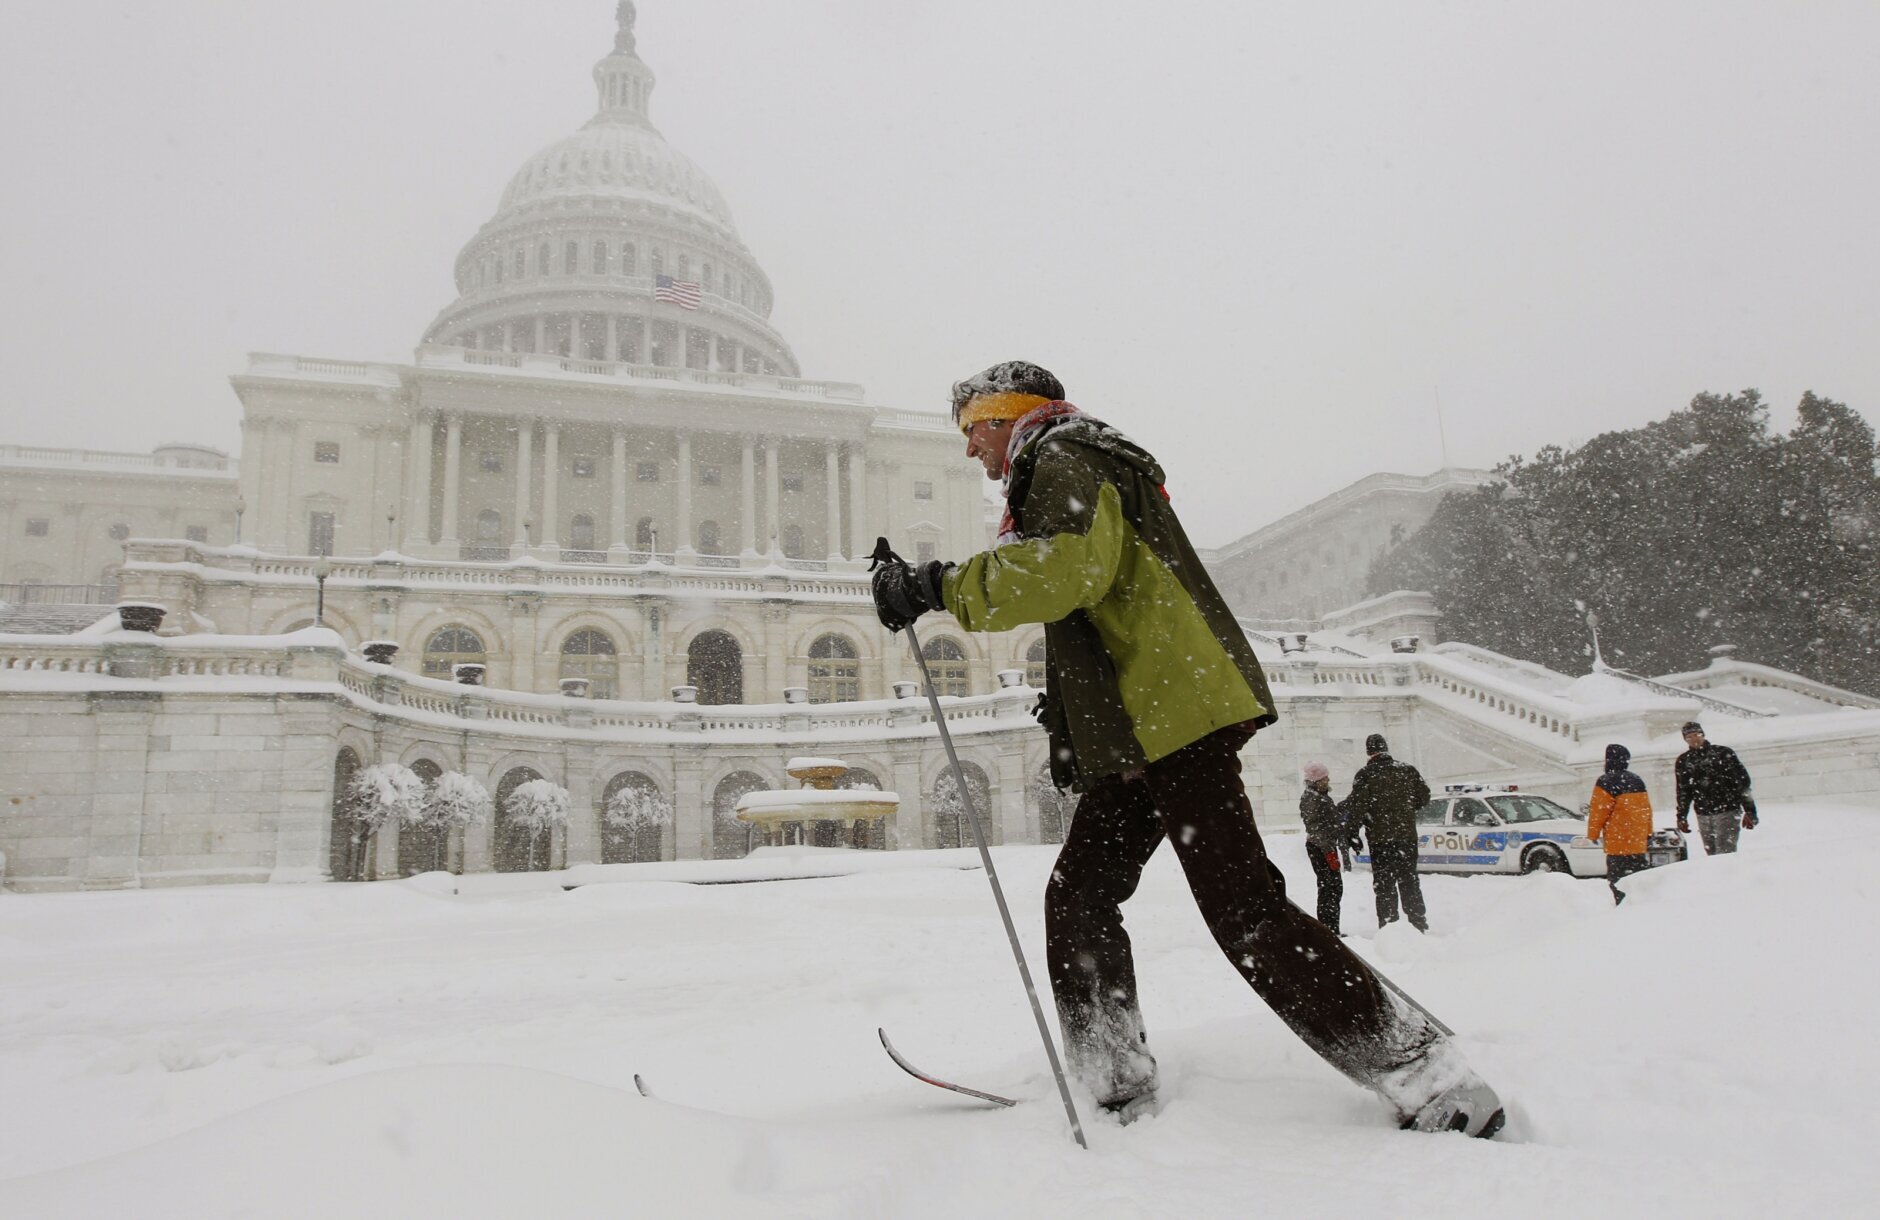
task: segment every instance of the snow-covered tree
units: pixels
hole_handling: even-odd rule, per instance
[[[446,771],[431,785],[424,816],[424,824],[435,830],[433,868],[443,868],[442,854],[453,832],[487,821],[493,812],[493,802],[487,789],[473,777],[457,771]]]
[[[509,794],[504,803],[504,814],[514,830],[529,835],[528,868],[533,871],[536,845],[544,833],[567,824],[570,814],[570,795],[566,789],[545,779],[537,779],[521,784]]]
[[[671,801],[655,788],[624,784],[607,801],[604,812],[605,824],[612,828],[632,833],[662,828],[672,822]]]
[[[353,879],[362,879],[369,846],[386,826],[421,823],[424,819],[428,793],[426,782],[409,768],[399,764],[387,763],[365,767],[354,776],[347,793],[353,824]]]

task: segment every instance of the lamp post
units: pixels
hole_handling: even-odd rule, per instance
[[[324,586],[331,573],[332,567],[329,557],[321,556],[314,565],[314,575],[316,582],[316,612],[314,622],[315,627],[323,627],[324,597]]]
[[[395,552],[397,548],[395,527],[397,515],[395,507],[388,509],[386,515],[387,528],[386,541],[386,551]]]
[[[534,518],[530,515],[525,515],[522,522],[523,527],[525,534],[525,552],[533,548],[533,544],[532,531],[534,523]]]
[[[1600,648],[1597,629],[1599,622],[1597,614],[1589,609],[1585,616],[1585,622],[1591,634],[1593,653],[1592,671],[1598,672],[1606,668]]]
[[[238,496],[233,505],[236,522],[235,543],[238,547],[242,540],[242,522],[246,506],[245,498]]]

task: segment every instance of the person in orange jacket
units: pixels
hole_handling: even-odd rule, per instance
[[[1609,883],[1617,905],[1626,897],[1617,884],[1625,877],[1650,867],[1648,844],[1653,828],[1651,803],[1644,781],[1628,768],[1631,752],[1620,744],[1609,744],[1605,751],[1605,771],[1594,784],[1589,812],[1587,837],[1594,842],[1604,842]]]

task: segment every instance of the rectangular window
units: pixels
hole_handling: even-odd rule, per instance
[[[782,473],[780,479],[782,491],[787,492],[799,493],[803,490],[804,478],[801,473]]]
[[[714,466],[700,467],[699,474],[700,483],[705,486],[719,486],[721,482],[721,471],[719,467]]]
[[[28,518],[25,524],[25,535],[29,537],[47,537],[49,533],[49,518]]]
[[[572,472],[574,477],[581,478],[591,478],[595,475],[596,463],[594,457],[576,456],[572,462]]]
[[[209,540],[207,527],[198,525],[186,526],[185,534],[187,541],[198,543],[205,543]]]
[[[484,472],[499,473],[504,469],[503,458],[500,452],[494,451],[482,451],[479,455],[479,469]]]
[[[335,528],[335,515],[324,511],[309,514],[308,554],[329,556],[333,553]]]
[[[315,463],[338,464],[340,460],[340,445],[336,442],[316,442],[314,446],[314,459]]]
[[[659,463],[655,461],[641,462],[636,465],[636,478],[638,482],[647,483],[655,483],[659,481],[660,474]]]
[[[933,500],[933,483],[928,481],[916,481],[913,486],[913,492],[915,500],[929,501]]]

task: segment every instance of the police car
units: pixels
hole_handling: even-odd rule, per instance
[[[1454,783],[1417,812],[1419,872],[1524,874],[1536,872],[1560,872],[1581,877],[1606,875],[1604,847],[1586,838],[1586,817],[1545,798],[1519,792],[1517,787]],[[1648,843],[1653,867],[1685,858],[1687,850],[1677,830],[1655,831]],[[1359,853],[1356,860],[1369,865],[1369,854]]]

